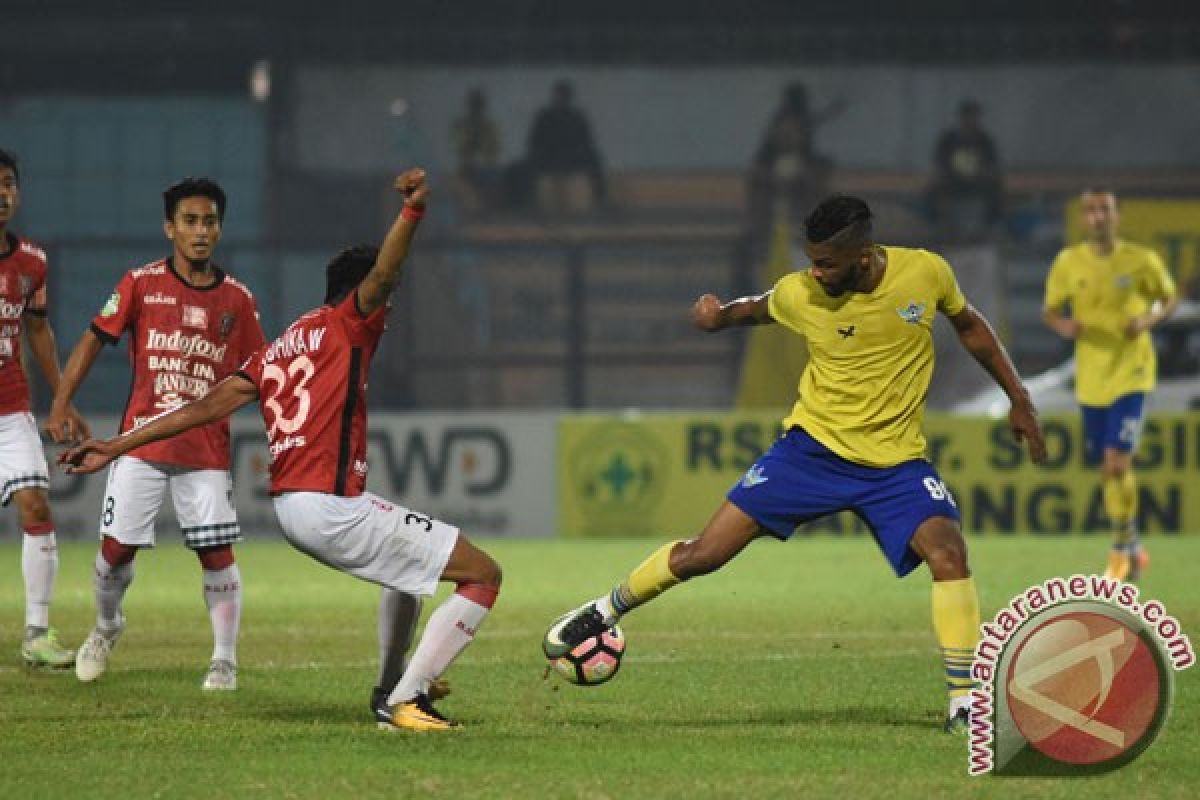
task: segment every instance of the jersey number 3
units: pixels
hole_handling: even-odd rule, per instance
[[[275,384],[275,389],[267,395],[263,406],[271,411],[272,418],[268,432],[268,438],[274,440],[277,433],[288,435],[299,429],[306,422],[311,406],[311,399],[307,386],[315,375],[316,369],[310,358],[306,355],[297,358],[290,363],[286,373],[279,366],[272,364],[264,367],[262,377],[264,387],[269,382]],[[295,400],[294,412],[288,417],[279,401],[280,395],[289,384],[293,383],[291,395]]]

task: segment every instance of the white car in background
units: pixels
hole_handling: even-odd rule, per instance
[[[1158,359],[1158,384],[1148,398],[1147,407],[1149,411],[1177,411],[1200,410],[1200,304],[1183,300],[1174,314],[1155,329],[1154,336]],[[1078,407],[1074,392],[1074,358],[1024,381],[1038,412],[1076,411]],[[1007,415],[1010,405],[1007,397],[999,387],[991,387],[952,407],[953,413],[981,415],[999,418]]]

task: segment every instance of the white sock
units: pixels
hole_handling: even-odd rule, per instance
[[[96,554],[94,584],[97,613],[97,627],[103,630],[113,631],[123,626],[122,602],[125,593],[134,578],[134,561],[115,567],[109,564],[100,552]]]
[[[225,660],[236,664],[236,648],[242,602],[242,595],[240,573],[237,563],[220,570],[203,570],[203,580],[205,601],[208,608],[214,636],[213,660]]]
[[[26,601],[26,626],[46,629],[49,624],[49,608],[59,564],[55,532],[33,535],[27,533],[23,536],[22,559],[22,570],[24,578]]]
[[[440,605],[431,616],[404,675],[389,697],[388,705],[396,705],[410,700],[417,695],[427,692],[431,683],[442,674],[474,638],[479,626],[490,610],[456,592]]]
[[[970,694],[951,698],[950,697],[948,713],[948,717],[954,717],[961,708],[966,708],[969,714],[971,711],[972,702]]]

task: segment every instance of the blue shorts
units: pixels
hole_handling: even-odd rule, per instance
[[[1106,407],[1082,406],[1085,455],[1086,462],[1093,466],[1101,463],[1105,449],[1114,449],[1127,453],[1133,452],[1137,445],[1144,419],[1145,393],[1132,393],[1121,396],[1112,404]]]
[[[791,428],[749,470],[727,495],[728,500],[778,538],[786,541],[799,525],[823,516],[849,510],[865,522],[896,574],[902,577],[912,571],[922,560],[908,545],[920,524],[933,516],[960,520],[956,503],[930,462],[918,458],[887,468],[866,467],[841,458],[800,428]]]

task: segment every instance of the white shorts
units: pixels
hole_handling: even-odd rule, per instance
[[[155,546],[155,521],[161,508],[165,491],[168,487],[186,545],[193,550],[231,544],[242,540],[240,529],[231,501],[232,485],[229,473],[224,470],[187,468],[144,461],[136,457],[121,456],[110,466],[101,515],[100,534],[129,546]]]
[[[399,591],[420,596],[430,596],[434,593],[459,535],[457,528],[367,493],[355,498],[313,492],[289,492],[274,498],[275,509],[285,536],[294,547],[326,565],[368,581]]]
[[[41,439],[32,414],[23,412],[0,415],[0,506],[6,506],[10,501],[13,493],[24,489],[37,488],[49,490],[49,473]]]

